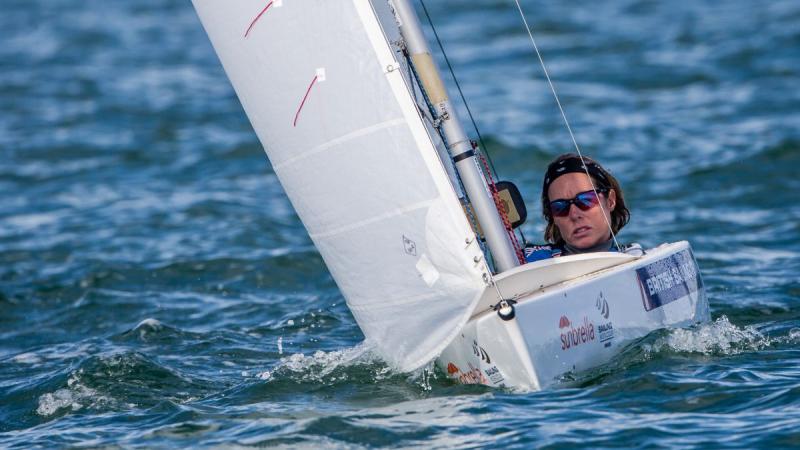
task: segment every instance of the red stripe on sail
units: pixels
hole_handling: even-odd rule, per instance
[[[298,108],[294,118],[293,125],[295,128],[301,111],[308,97],[311,90],[316,83],[318,79],[318,75],[315,75],[313,79],[308,87],[306,92]]]
[[[256,23],[268,9],[272,6],[273,2],[274,1],[270,1],[264,8],[251,22],[244,35],[245,38],[247,38],[249,33]]]

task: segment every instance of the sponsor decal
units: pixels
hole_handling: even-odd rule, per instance
[[[488,376],[492,383],[497,384],[501,383],[504,379],[498,368],[495,366],[493,366],[488,369],[484,370],[486,376]]]
[[[447,368],[448,375],[462,384],[484,384],[488,385],[489,383],[487,379],[479,369],[474,367],[468,363],[469,369],[466,373],[453,363],[449,361]]]
[[[488,364],[491,364],[491,359],[488,354],[483,348],[478,345],[476,341],[473,341],[472,346],[473,351],[475,356],[479,357],[480,359]]]
[[[404,235],[402,235],[403,248],[404,248],[405,253],[412,256],[416,256],[417,252],[417,250],[416,243],[412,240]]]
[[[595,340],[596,336],[594,324],[585,316],[582,323],[575,325],[565,316],[561,316],[559,323],[559,327],[562,331],[560,336],[562,352],[578,346]]]
[[[690,250],[686,249],[640,268],[636,270],[641,289],[644,307],[647,312],[670,303],[697,291],[703,286],[694,258]]]
[[[604,347],[610,347],[614,337],[614,331],[612,322],[608,322],[600,325],[597,328],[599,341],[602,343]],[[608,302],[605,298],[603,293],[601,290],[596,300],[596,307],[600,314],[604,319],[608,319],[610,315],[610,308]]]
[[[612,343],[614,336],[614,332],[613,325],[610,321],[609,323],[598,325],[598,333],[600,342],[603,343],[604,347],[610,347]]]
[[[610,311],[609,305],[607,301],[604,297],[602,290],[596,300],[596,307],[601,314],[605,319],[609,319]]]

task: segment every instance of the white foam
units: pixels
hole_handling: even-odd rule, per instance
[[[160,332],[164,327],[164,326],[161,322],[156,319],[152,318],[146,318],[139,323],[134,329],[134,330],[138,331],[139,338],[142,340],[146,340],[148,334]]]
[[[23,229],[34,229],[44,225],[50,225],[55,223],[60,219],[61,215],[60,213],[34,213],[30,214],[21,214],[5,218],[5,222],[7,223]]]
[[[281,358],[273,369],[257,373],[256,377],[262,380],[271,380],[289,372],[292,378],[298,378],[302,380],[319,382],[324,381],[337,381],[330,373],[339,368],[373,363],[380,360],[372,351],[372,347],[363,343],[351,348],[329,352],[317,351],[310,355],[299,353],[292,354]],[[389,369],[381,368],[376,375],[383,377]]]
[[[351,368],[356,368],[360,371],[366,368],[372,374],[372,380],[376,382],[403,374],[390,367],[374,350],[374,345],[365,341],[354,347],[327,352],[319,350],[310,355],[297,353],[282,357],[272,369],[255,373],[254,377],[267,382],[284,379],[290,379],[294,381],[321,383],[332,383],[347,380],[350,375],[347,371]],[[431,362],[425,366],[410,373],[405,374],[407,382],[418,386],[424,391],[432,390],[432,381],[437,379],[435,363]]]
[[[358,360],[367,353],[368,348],[364,346],[358,346],[348,349],[328,352],[320,351],[315,351],[311,357],[300,354],[294,354],[287,358],[281,360],[288,369],[295,371],[300,371],[321,366],[322,370],[320,375],[324,375],[341,366],[350,365]]]
[[[147,318],[143,320],[134,328],[148,327],[156,329],[160,329],[162,327],[162,323],[156,319],[152,318]]]
[[[22,353],[14,356],[12,360],[17,363],[26,364],[31,364],[31,365],[40,363],[42,360],[40,357],[33,353],[27,352],[29,353]]]
[[[84,343],[74,348],[69,344],[63,344],[45,348],[39,352],[44,359],[51,360],[57,360],[61,361],[69,359],[75,359],[88,356],[93,352],[91,344]]]
[[[797,340],[800,340],[800,328],[793,328],[789,331],[788,338],[793,341]]]
[[[728,355],[761,349],[770,345],[772,341],[752,326],[739,327],[731,323],[726,316],[722,316],[713,322],[690,329],[679,329],[671,330],[668,335],[658,339],[651,345],[644,345],[645,350],[657,352],[666,349],[682,352],[710,354],[717,353]]]
[[[88,387],[81,383],[79,375],[71,376],[67,381],[67,388],[59,389],[52,393],[47,393],[40,396],[36,413],[44,417],[50,416],[65,409],[72,411],[77,411],[85,407],[96,407],[110,403],[111,399],[102,395],[98,395],[97,391]]]

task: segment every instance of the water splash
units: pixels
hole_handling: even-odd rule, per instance
[[[67,379],[67,388],[59,389],[52,393],[47,393],[40,396],[36,413],[44,417],[48,417],[65,410],[74,412],[85,408],[94,408],[106,406],[112,403],[112,399],[108,397],[101,395],[95,390],[85,385],[81,380],[81,376],[82,370]]]
[[[280,359],[273,370],[259,373],[256,377],[263,380],[270,380],[283,374],[302,381],[321,382],[335,382],[346,377],[346,370],[338,371],[349,367],[363,365],[371,365],[378,360],[371,347],[363,343],[351,348],[329,352],[317,351],[308,356],[298,352]],[[333,371],[344,372],[337,376]]]
[[[411,372],[400,372],[389,364],[375,351],[374,346],[365,341],[354,347],[329,352],[317,351],[310,355],[296,353],[281,358],[272,369],[255,373],[253,377],[271,383],[289,382],[294,383],[311,383],[317,385],[333,385],[341,383],[370,384],[382,383],[392,381],[414,387],[413,390],[418,393],[427,393],[432,391],[439,380],[446,379],[437,369],[434,360],[424,366]]]
[[[744,352],[759,350],[771,345],[771,339],[760,332],[753,326],[738,327],[730,322],[727,316],[721,316],[713,322],[689,329],[678,329],[672,330],[665,336],[659,338],[651,344],[644,344],[643,348],[646,353],[656,353],[668,350],[679,352],[721,355],[732,355]]]
[[[800,328],[793,328],[789,331],[788,338],[791,341],[800,341]]]
[[[432,380],[436,380],[438,379],[435,362],[431,361],[426,365],[411,373],[407,381],[419,385],[423,391],[430,392],[432,389]],[[389,372],[390,370],[387,366],[385,372]]]

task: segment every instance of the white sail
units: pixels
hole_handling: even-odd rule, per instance
[[[483,255],[402,76],[396,56],[384,33],[397,34],[390,28],[382,29],[379,17],[386,19],[384,2],[363,0],[193,0],[196,10],[284,189],[337,283],[366,338],[375,343],[387,360],[403,370],[412,370],[430,361],[443,350],[465,324],[485,286]]]

